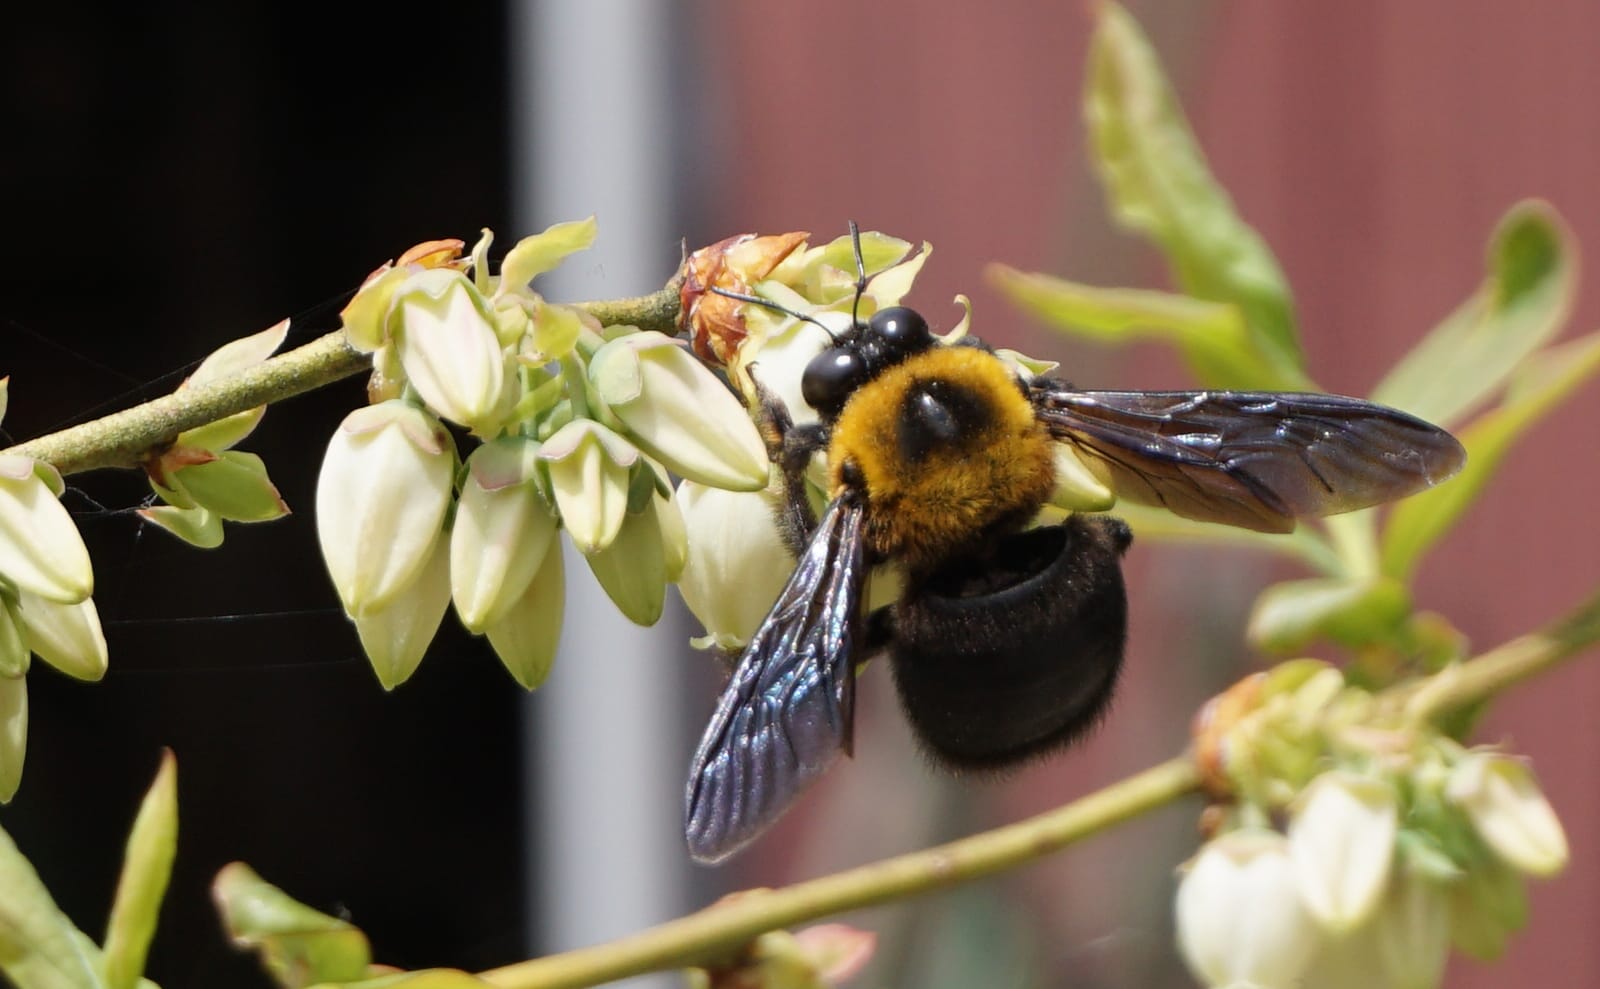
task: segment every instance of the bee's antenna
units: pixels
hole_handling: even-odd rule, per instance
[[[858,309],[860,299],[867,288],[868,282],[858,226],[854,220],[849,220],[848,223],[858,275],[855,294],[852,307],[852,326],[859,325]]]
[[[773,301],[751,294],[740,293],[714,286],[709,289],[712,293],[735,300],[759,305],[795,319],[815,325],[826,333],[832,343],[837,346],[841,343],[839,337],[823,323],[811,316],[795,311]]]

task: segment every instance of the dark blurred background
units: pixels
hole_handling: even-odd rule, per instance
[[[248,2],[198,13],[28,5],[11,12],[0,45],[1,372],[12,375],[7,437],[22,440],[175,388],[173,375],[226,341],[294,315],[297,343],[335,326],[341,299],[373,267],[419,240],[497,230],[503,245],[550,222],[600,212],[601,244],[562,287],[574,298],[648,292],[675,267],[680,236],[697,245],[739,231],[841,233],[846,219],[936,246],[912,301],[947,328],[957,291],[975,297],[975,329],[991,341],[1062,361],[1074,381],[1108,387],[1182,387],[1181,366],[1157,350],[1098,351],[1028,326],[981,282],[988,260],[1104,284],[1166,285],[1155,251],[1112,230],[1086,158],[1079,106],[1091,5],[635,3],[550,3],[444,7],[423,18]],[[529,704],[484,648],[449,626],[412,682],[385,696],[369,673],[321,570],[309,508],[325,436],[362,393],[353,381],[274,407],[251,440],[297,515],[266,527],[231,526],[223,550],[204,554],[136,524],[137,476],[74,477],[68,501],[90,542],[112,660],[105,682],[87,687],[35,666],[27,775],[1,819],[66,910],[92,936],[102,930],[127,825],[164,745],[178,753],[182,826],[178,867],[149,970],[166,987],[266,984],[222,939],[205,891],[218,866],[241,858],[301,899],[362,925],[383,962],[481,968],[619,933],[707,902],[723,889],[787,882],[1037,812],[1176,752],[1191,710],[1257,662],[1241,644],[1243,617],[1260,586],[1291,573],[1258,558],[1139,545],[1130,556],[1131,673],[1110,720],[1085,748],[998,784],[956,785],[932,776],[917,757],[879,673],[864,684],[856,760],[838,769],[752,853],[720,871],[688,870],[677,851],[676,788],[716,682],[681,613],[620,645],[599,646],[613,622],[580,587],[550,696]],[[1357,394],[1479,284],[1485,240],[1507,206],[1533,194],[1554,202],[1586,245],[1600,244],[1599,6],[1365,0],[1342,4],[1134,3],[1238,211],[1272,244],[1294,287],[1313,375],[1330,389]],[[1003,879],[855,918],[883,936],[870,985],[1187,985],[1170,938],[1171,871],[1194,847],[1192,804],[1172,808]],[[1553,618],[1600,582],[1600,529],[1594,525],[1600,391],[1592,386],[1518,447],[1485,497],[1426,564],[1417,593],[1485,648]],[[1575,848],[1569,872],[1534,889],[1531,928],[1494,967],[1451,960],[1450,987],[1599,984],[1600,818],[1600,722],[1591,716],[1600,670],[1580,661],[1506,697],[1482,730],[1532,756]],[[619,764],[661,787],[608,787]],[[574,687],[603,653],[611,667],[588,692]],[[1573,327],[1589,330],[1599,309],[1585,292]],[[603,840],[581,847],[562,837],[587,828]]]

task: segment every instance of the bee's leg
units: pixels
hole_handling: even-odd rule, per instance
[[[795,425],[785,405],[757,381],[756,388],[761,410],[758,426],[767,447],[769,460],[779,467],[784,486],[784,505],[778,514],[779,527],[786,544],[797,557],[802,555],[817,524],[816,516],[806,492],[805,475],[814,454],[827,445],[827,430],[822,424]]]
[[[888,648],[895,638],[895,621],[893,605],[885,605],[873,610],[865,617],[862,630],[862,642],[859,654],[864,657],[870,657]]]

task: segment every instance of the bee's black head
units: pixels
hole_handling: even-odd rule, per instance
[[[804,371],[801,382],[802,397],[827,421],[836,418],[853,392],[884,370],[936,345],[926,320],[917,312],[907,307],[895,306],[878,311],[865,323],[858,322],[831,347],[813,358]]]

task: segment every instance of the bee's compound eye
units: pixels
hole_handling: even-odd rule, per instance
[[[933,339],[927,322],[920,313],[907,307],[897,306],[884,309],[874,314],[868,324],[869,332],[883,342],[886,351],[904,356],[921,351],[931,346]]]
[[[867,377],[866,363],[857,351],[848,347],[835,347],[820,353],[808,363],[801,379],[802,396],[807,403],[824,415],[836,414],[843,406],[851,394]]]

